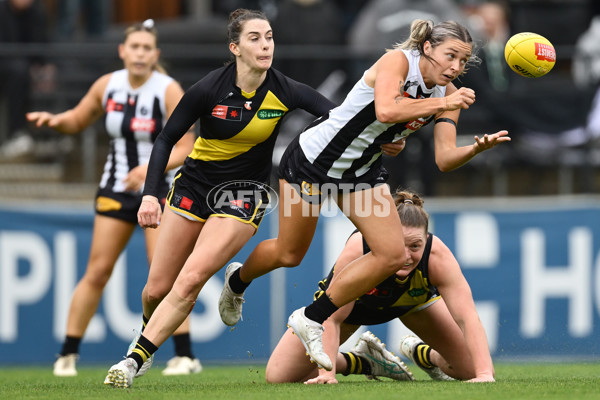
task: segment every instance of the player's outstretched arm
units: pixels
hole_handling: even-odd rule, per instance
[[[92,86],[86,94],[74,108],[57,114],[53,114],[45,111],[40,111],[30,112],[26,114],[27,120],[35,124],[36,127],[47,126],[61,133],[68,134],[73,134],[81,132],[99,118],[104,112],[102,104],[102,96],[110,78],[110,73],[99,78]]]

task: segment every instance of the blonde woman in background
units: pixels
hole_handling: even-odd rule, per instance
[[[126,29],[124,40],[118,47],[119,55],[124,64],[124,69],[109,73],[96,80],[87,93],[74,108],[58,114],[43,111],[27,113],[27,119],[38,127],[47,126],[65,134],[77,134],[104,115],[106,130],[110,137],[110,148],[96,197],[94,223],[91,247],[86,271],[74,290],[67,319],[66,335],[60,355],[54,365],[54,376],[77,376],[76,363],[79,357],[80,343],[91,320],[99,305],[103,291],[111,275],[118,257],[125,248],[137,225],[137,211],[142,201],[142,190],[146,175],[148,162],[154,142],[184,93],[181,87],[173,78],[166,75],[159,63],[160,51],[157,46],[157,32],[151,19]],[[183,374],[201,371],[201,365],[191,352],[188,319],[174,336],[176,357],[169,362],[165,374]],[[160,201],[163,206],[173,175],[172,170],[182,165],[185,158],[193,149],[194,135],[191,129],[175,146],[160,182]],[[151,262],[158,235],[158,230],[144,230],[147,258]]]

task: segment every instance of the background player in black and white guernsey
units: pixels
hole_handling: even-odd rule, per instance
[[[68,315],[65,341],[59,357],[54,366],[54,374],[58,376],[72,376],[77,374],[75,363],[78,357],[80,342],[91,319],[96,311],[104,288],[111,274],[117,259],[129,240],[136,226],[138,209],[142,199],[142,188],[152,147],[158,135],[183,94],[182,87],[170,77],[159,71],[159,50],[157,46],[157,34],[151,21],[129,27],[125,32],[124,42],[119,45],[119,55],[126,68],[102,76],[93,85],[75,108],[55,115],[47,112],[32,112],[27,114],[27,118],[38,126],[46,125],[62,133],[71,134],[79,133],[105,113],[105,128],[111,138],[109,152],[97,193],[92,243],[86,272],[75,288]],[[193,147],[194,133],[189,131],[177,144],[168,162],[160,173],[157,195],[163,203],[173,176],[163,173],[180,166]],[[156,230],[145,230],[145,235],[148,261],[151,261],[158,235]],[[190,351],[189,324],[182,327],[180,342]],[[190,352],[187,357],[197,371],[201,366]]]
[[[110,368],[105,382],[117,387],[129,387],[136,372],[190,313],[200,291],[208,279],[224,266],[255,233],[262,217],[262,201],[269,201],[262,191],[270,175],[273,147],[283,116],[299,107],[317,116],[327,113],[335,105],[312,89],[288,78],[271,67],[274,48],[273,35],[269,22],[262,12],[240,9],[231,13],[228,26],[229,48],[235,61],[208,74],[187,91],[155,143],[150,161],[143,199],[138,215],[140,226],[153,228],[161,224],[160,236],[150,270],[148,281],[142,295],[145,316],[149,318],[145,331],[128,357]],[[198,118],[200,122],[200,136],[176,177],[168,197],[168,205],[162,215],[158,200],[160,176],[172,147]],[[227,202],[214,201],[219,188],[230,198]],[[248,199],[248,191],[257,195]]]
[[[397,359],[371,334],[363,334],[355,348],[347,353],[338,353],[339,343],[344,343],[360,326],[382,324],[400,317],[403,324],[420,337],[408,336],[401,340],[401,352],[436,380],[460,379],[481,382],[494,381],[494,369],[485,332],[477,313],[470,288],[455,257],[441,239],[428,232],[429,217],[423,206],[423,200],[415,193],[399,190],[395,195],[396,208],[403,227],[405,260],[398,271],[357,299],[343,306],[324,322],[323,342],[326,353],[336,362],[331,372],[316,368],[305,356],[305,349],[289,328],[283,336],[270,357],[266,371],[267,382],[337,383],[334,373],[355,374],[377,372],[384,376],[407,380]],[[315,298],[322,296],[334,277],[352,261],[368,253],[371,249],[360,232],[355,231],[350,237],[327,278],[320,282]],[[376,349],[365,356],[364,349]],[[369,346],[360,345],[366,341]]]
[[[311,359],[327,370],[332,368],[331,359],[324,353],[321,340],[322,323],[340,307],[362,295],[399,269],[403,264],[402,227],[388,186],[384,184],[387,174],[381,163],[381,143],[405,137],[431,120],[435,120],[434,135],[436,163],[443,172],[458,168],[479,153],[509,140],[507,130],[476,138],[472,145],[456,147],[456,127],[460,110],[467,109],[475,100],[475,92],[468,88],[457,89],[451,82],[465,71],[466,64],[475,62],[472,39],[466,28],[455,22],[445,22],[435,25],[431,21],[415,20],[411,26],[410,38],[386,53],[368,69],[349,93],[341,105],[306,129],[287,149],[280,164],[280,206],[287,214],[280,213],[278,238],[261,242],[250,255],[237,274],[232,276],[222,293],[227,294],[228,286],[239,288],[233,296],[224,296],[223,302],[233,303],[252,280],[281,266],[291,267],[299,264],[307,251],[317,226],[320,204],[309,207],[306,201],[322,200],[323,185],[334,188],[333,197],[369,243],[372,251],[349,264],[322,296],[309,306],[295,311],[287,322],[302,340]],[[235,323],[241,317],[241,306],[239,312],[221,313],[222,319]]]

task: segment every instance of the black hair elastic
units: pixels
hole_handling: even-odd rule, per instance
[[[436,124],[440,122],[446,122],[451,124],[455,126],[455,127],[457,126],[456,122],[448,118],[439,118],[434,121],[435,123]]]

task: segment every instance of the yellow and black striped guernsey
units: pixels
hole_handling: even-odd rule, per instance
[[[402,316],[413,311],[418,310],[423,306],[440,298],[438,288],[429,282],[428,263],[434,236],[429,232],[421,260],[415,269],[411,271],[405,279],[401,280],[394,274],[389,277],[365,294],[356,299],[353,309],[344,322],[355,325],[370,325],[381,324]],[[328,288],[334,273],[334,265],[327,278],[319,282],[319,289],[315,294],[315,298],[320,296]],[[371,251],[363,237],[363,255]],[[357,229],[353,234],[359,231]]]
[[[267,71],[266,79],[256,91],[248,94],[235,85],[236,75],[235,62],[207,74],[186,92],[155,143],[150,161],[144,194],[155,195],[157,178],[163,174],[172,147],[198,119],[200,124],[200,134],[195,143],[193,151],[187,158],[180,172],[184,174],[205,193],[218,184],[234,180],[249,180],[267,183],[272,165],[272,153],[282,120],[288,112],[300,108],[316,116],[325,114],[336,105],[307,85],[292,80],[273,68]]]

